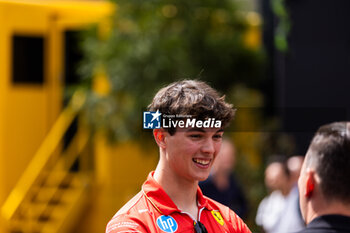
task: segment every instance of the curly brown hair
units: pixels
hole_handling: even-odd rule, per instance
[[[148,111],[155,111],[159,110],[163,115],[171,115],[178,116],[176,115],[190,116],[199,120],[205,120],[209,118],[215,118],[215,120],[220,120],[222,128],[227,127],[234,116],[235,112],[232,104],[225,102],[225,96],[220,96],[217,91],[210,87],[209,85],[202,81],[194,80],[184,80],[169,84],[169,85],[159,90],[153,99],[152,103],[148,107]],[[169,129],[167,130],[172,136],[175,132],[175,129]]]

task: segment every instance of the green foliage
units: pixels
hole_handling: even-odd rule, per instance
[[[152,97],[160,87],[177,80],[199,78],[208,82],[213,86],[223,92],[227,91],[236,83],[243,83],[254,87],[260,83],[263,66],[263,57],[261,51],[251,50],[245,46],[243,36],[247,28],[245,21],[240,15],[233,0],[166,0],[151,0],[147,1],[135,0],[120,0],[116,2],[118,6],[117,12],[112,21],[112,30],[108,39],[102,40],[98,38],[97,28],[93,29],[87,34],[83,44],[86,57],[80,69],[89,90],[89,100],[86,108],[88,119],[94,128],[101,128],[105,130],[111,140],[121,140],[140,135],[142,112],[150,102]],[[111,84],[111,91],[106,95],[99,95],[93,91],[93,78],[97,67],[104,67]]]
[[[287,39],[290,29],[291,26],[289,14],[286,8],[286,4],[285,0],[272,0],[271,2],[271,6],[274,13],[278,18],[279,21],[276,27],[275,32],[274,40],[276,48],[282,52],[286,52],[288,49],[288,43]]]

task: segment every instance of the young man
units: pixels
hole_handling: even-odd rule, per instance
[[[211,167],[220,149],[222,140],[223,130],[230,122],[234,114],[232,106],[224,101],[224,97],[220,97],[216,91],[203,82],[190,80],[173,83],[162,89],[157,93],[149,107],[150,111],[162,113],[164,117],[172,117],[171,122],[178,122],[182,120],[191,124],[178,124],[174,127],[154,129],[153,134],[159,149],[160,158],[155,171],[150,173],[140,192],[123,207],[117,213],[107,225],[106,233],[129,232],[153,233],[158,232],[182,232],[186,233],[225,232],[249,233],[250,231],[240,218],[230,209],[204,196],[198,186],[198,182],[204,180],[208,177]],[[219,122],[219,124],[209,124],[211,127],[204,127],[203,121]]]
[[[301,233],[341,233],[350,232],[350,144],[350,122],[337,122],[320,127],[316,133],[307,152],[298,183],[300,199],[300,205],[302,214],[307,226]]]

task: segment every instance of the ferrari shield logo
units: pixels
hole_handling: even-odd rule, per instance
[[[224,225],[224,221],[219,211],[212,210],[211,212],[213,216],[218,223],[223,226]]]

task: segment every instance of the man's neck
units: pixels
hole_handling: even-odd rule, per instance
[[[197,219],[198,212],[197,197],[197,190],[198,182],[192,182],[181,177],[179,177],[172,173],[169,169],[165,169],[158,164],[154,174],[154,178],[162,187],[179,209],[183,212],[189,213],[193,218]]]
[[[324,215],[342,215],[350,217],[350,206],[349,204],[347,205],[341,202],[335,201],[331,201],[333,202],[325,202],[325,204],[323,205],[317,204],[314,205],[315,207],[311,209],[310,213],[308,215],[307,223],[309,223],[315,218]]]

